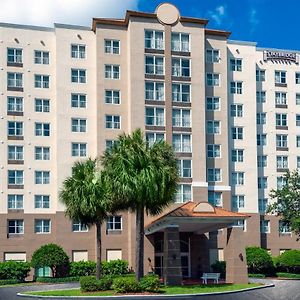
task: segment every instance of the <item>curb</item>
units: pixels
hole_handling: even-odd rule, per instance
[[[270,284],[266,285],[248,288],[232,291],[217,292],[209,293],[184,294],[170,295],[162,295],[158,294],[148,295],[126,295],[98,296],[53,296],[31,295],[19,293],[16,295],[20,297],[35,298],[43,298],[62,299],[66,299],[70,298],[75,299],[109,299],[113,298],[114,299],[121,299],[142,298],[140,299],[157,297],[162,298],[170,298],[168,299],[176,298],[180,297],[181,299],[184,297],[199,297],[203,296],[216,295],[231,294],[245,292],[259,289],[263,289],[272,287],[276,286],[273,284]],[[53,291],[54,290],[49,290],[49,291]],[[34,291],[37,292],[41,292],[39,291]]]

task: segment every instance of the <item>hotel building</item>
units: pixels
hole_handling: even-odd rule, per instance
[[[40,245],[51,242],[59,243],[74,261],[95,259],[95,230],[78,223],[73,223],[64,216],[64,208],[57,198],[63,181],[70,174],[74,161],[102,154],[122,132],[130,133],[137,128],[142,128],[149,143],[162,139],[172,144],[177,155],[181,178],[174,208],[190,200],[197,202],[207,201],[217,207],[250,215],[249,219],[235,221],[243,228],[246,244],[266,248],[275,256],[287,249],[300,248],[295,236],[274,216],[266,214],[270,190],[283,184],[283,175],[286,170],[300,168],[300,79],[299,52],[294,51],[257,48],[256,43],[229,40],[230,32],[207,29],[207,20],[180,16],[176,8],[169,4],[163,4],[153,13],[127,11],[125,19],[94,19],[91,28],[69,25],[57,24],[50,28],[0,23],[0,260],[30,260],[32,254]],[[226,246],[226,229],[201,234],[187,231],[180,234],[182,272],[184,276],[196,277],[217,259],[223,260]],[[135,217],[126,212],[109,218],[103,226],[103,260],[120,258],[128,260],[130,266],[134,268],[135,254]],[[157,272],[161,274],[163,252],[161,231],[153,233],[149,231],[145,239],[145,259],[151,258]],[[149,261],[145,261],[146,271]],[[48,270],[40,270],[40,274]]]

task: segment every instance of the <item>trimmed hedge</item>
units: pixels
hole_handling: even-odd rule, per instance
[[[140,287],[142,291],[152,292],[156,292],[158,291],[160,287],[160,283],[159,276],[154,274],[150,274],[152,275],[147,275],[142,278],[141,279],[139,283]]]
[[[276,263],[276,264],[278,271],[285,271],[289,273],[293,273],[298,274],[300,273],[300,250],[287,250],[278,257],[277,256]]]
[[[20,282],[23,282],[28,275],[30,271],[30,263],[24,262],[8,261],[6,262],[1,262],[0,265],[0,280],[16,280]]]
[[[96,262],[90,261],[80,261],[78,262],[71,262],[70,265],[70,270],[69,275],[73,277],[73,276],[77,276],[81,277],[86,276],[90,276],[95,275],[96,271]]]
[[[217,261],[211,265],[212,269],[214,273],[220,273],[220,277],[224,279],[226,276],[226,262],[224,261]]]
[[[267,277],[263,274],[253,274],[249,273],[248,276],[250,278],[264,278]]]
[[[21,283],[19,280],[11,279],[7,279],[3,280],[0,280],[0,286],[3,285],[9,285]]]
[[[296,279],[300,279],[300,274],[287,273],[283,272],[279,272],[275,274],[277,275],[277,277],[285,278]]]
[[[120,293],[136,293],[142,291],[140,284],[138,283],[134,277],[118,277],[113,280],[113,284],[112,287],[115,292]]]
[[[118,259],[119,260],[106,261],[102,262],[102,274],[105,275],[118,275],[129,274],[128,263],[127,261]]]
[[[82,292],[90,292],[101,291],[110,290],[113,283],[113,276],[106,275],[97,280],[95,276],[91,276],[81,277],[80,280],[80,287]]]
[[[79,281],[79,277],[63,277],[59,278],[51,277],[36,277],[35,281],[37,282],[46,283],[58,283],[73,282],[77,282]]]
[[[246,253],[248,268],[248,272],[253,274],[257,274],[272,275],[275,273],[273,262],[271,255],[266,251],[268,250],[258,247],[247,247],[246,249]]]

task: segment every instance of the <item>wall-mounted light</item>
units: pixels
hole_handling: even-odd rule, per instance
[[[41,40],[40,42],[44,47],[45,45],[45,44],[43,40]]]
[[[19,44],[19,40],[16,38],[15,37],[14,41]]]
[[[236,51],[239,55],[240,53],[239,49],[236,49]]]
[[[78,39],[82,40],[82,38],[80,34],[77,34]]]

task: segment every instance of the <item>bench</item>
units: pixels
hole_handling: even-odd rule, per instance
[[[203,284],[207,284],[207,280],[210,279],[214,280],[215,281],[213,282],[218,284],[220,276],[220,273],[203,273],[203,276],[200,278],[203,280]]]

